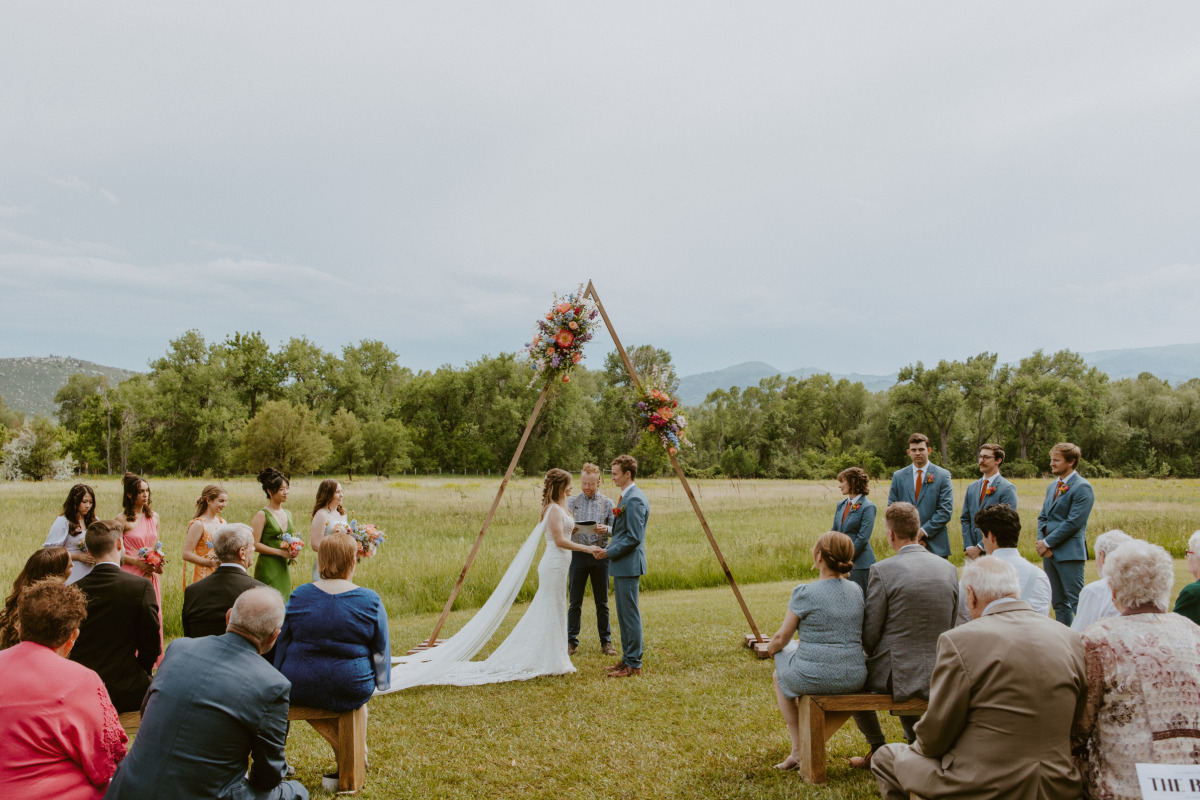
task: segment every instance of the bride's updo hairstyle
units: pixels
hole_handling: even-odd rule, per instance
[[[285,485],[291,484],[281,471],[272,467],[268,467],[259,474],[257,478],[265,493],[268,499]]]
[[[830,531],[820,536],[814,546],[814,553],[819,552],[827,566],[832,570],[842,575],[848,574],[853,568],[854,545],[850,537],[843,533],[834,531]]]
[[[571,474],[559,468],[553,468],[546,473],[543,492],[543,509],[554,503],[564,494],[571,481]]]

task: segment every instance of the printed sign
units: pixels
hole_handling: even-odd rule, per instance
[[[1200,800],[1200,765],[1144,764],[1135,764],[1144,800]]]

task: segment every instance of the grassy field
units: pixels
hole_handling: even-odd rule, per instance
[[[844,764],[864,746],[853,725],[842,729],[831,741],[829,785],[812,788],[769,768],[785,756],[789,745],[771,691],[771,664],[755,660],[739,644],[746,626],[681,488],[676,481],[642,481],[652,506],[647,547],[651,573],[643,580],[643,610],[647,643],[646,672],[639,680],[606,680],[589,601],[585,602],[582,643],[575,675],[475,688],[423,687],[372,700],[369,728],[371,768],[363,798],[454,797],[640,797],[877,798],[874,781]],[[347,509],[387,530],[390,539],[377,558],[361,566],[356,580],[379,591],[389,608],[394,651],[400,652],[429,634],[494,496],[499,480],[455,477],[345,483]],[[794,583],[814,578],[808,553],[813,539],[828,528],[838,496],[833,483],[786,481],[702,481],[693,485],[760,628],[768,635],[778,625]],[[1089,528],[1091,538],[1112,527],[1162,544],[1180,558],[1191,531],[1200,526],[1199,481],[1096,480],[1097,502]],[[446,630],[450,634],[482,603],[537,518],[541,481],[522,479],[511,484]],[[65,484],[0,484],[0,581],[8,586],[29,552],[40,545],[69,487]],[[167,637],[180,635],[180,546],[202,480],[151,480],[170,561],[163,581]],[[289,756],[307,787],[316,787],[333,762],[327,744],[300,724],[289,739]],[[240,479],[225,484],[231,496],[226,519],[248,522],[264,499],[256,483]],[[1032,555],[1033,526],[1045,482],[1019,481],[1026,555]],[[288,507],[305,538],[316,480],[296,480]],[[101,516],[111,517],[120,509],[117,481],[95,480]],[[312,565],[307,554],[292,574],[297,582],[307,580]],[[498,643],[524,610],[518,605],[492,642]],[[1191,579],[1177,561],[1175,592]],[[880,522],[875,533],[877,553],[888,554]],[[519,603],[532,596],[536,574],[532,571]],[[872,494],[882,505],[887,485],[876,486]],[[899,738],[899,726],[889,720],[891,739]],[[958,539],[957,520],[951,524],[951,541]]]

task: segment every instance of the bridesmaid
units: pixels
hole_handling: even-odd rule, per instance
[[[219,563],[215,553],[213,544],[216,531],[226,522],[220,515],[227,503],[227,492],[218,485],[206,485],[196,503],[196,513],[188,528],[182,554],[184,588],[189,583],[187,579],[187,562],[195,565],[191,584],[212,573]]]
[[[123,517],[118,520],[124,523],[125,530],[123,538],[124,554],[121,569],[129,573],[147,578],[152,582],[159,608],[159,629],[161,646],[163,629],[162,614],[162,596],[159,576],[163,570],[162,565],[152,565],[138,557],[138,551],[143,547],[153,548],[159,540],[158,532],[159,516],[151,507],[151,494],[148,483],[135,474],[126,472],[123,478]]]
[[[309,544],[314,555],[313,582],[321,580],[318,554],[320,546],[328,526],[347,522],[347,516],[342,504],[344,494],[339,482],[333,479],[327,479],[322,481],[318,487],[315,504],[313,509]]]
[[[67,584],[73,583],[89,573],[94,563],[84,547],[84,534],[88,525],[95,521],[95,496],[92,488],[84,484],[76,484],[70,491],[63,505],[61,514],[51,526],[43,547],[64,547],[74,563]]]
[[[256,513],[251,525],[255,542],[254,546],[259,555],[256,562],[254,574],[255,578],[280,592],[286,602],[290,595],[292,586],[288,567],[292,564],[288,551],[282,548],[281,536],[285,533],[294,534],[291,514],[281,507],[288,498],[289,480],[276,468],[268,468],[258,475],[258,479],[268,499],[267,505]]]
[[[838,504],[834,517],[832,530],[848,534],[854,546],[853,567],[848,579],[860,586],[865,599],[870,566],[877,562],[871,544],[871,539],[877,508],[866,496],[869,492],[869,478],[865,471],[858,467],[852,467],[838,473],[839,489],[846,498]]]

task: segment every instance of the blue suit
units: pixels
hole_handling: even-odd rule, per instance
[[[609,572],[614,584],[614,598],[620,631],[624,663],[631,667],[641,669],[643,649],[642,627],[638,601],[640,576],[646,573],[645,532],[650,508],[645,496],[636,485],[631,485],[623,494],[616,509],[609,543],[606,550],[610,564]]]
[[[1018,499],[1015,485],[998,474],[990,487],[995,490],[983,498],[982,504],[980,498],[984,477],[973,482],[967,487],[961,518],[963,549],[973,546],[982,549],[982,532],[975,525],[974,520],[977,513],[984,508],[1003,503],[1017,510]]]
[[[290,682],[272,667],[249,641],[235,633],[193,639],[183,638],[171,642],[142,704],[142,717],[136,744],[120,764],[104,800],[198,800],[209,797],[224,800],[307,800],[308,792],[297,781],[283,781]],[[252,756],[253,763],[247,775],[248,761]]]
[[[854,566],[849,578],[861,587],[865,598],[870,568],[877,561],[871,545],[871,540],[877,509],[873,502],[863,496],[858,501],[860,507],[856,510],[851,509],[843,521],[843,513],[851,498],[845,498],[837,505],[831,530],[847,534],[852,540],[854,547]]]
[[[894,472],[889,491],[888,504],[904,501],[914,504],[918,510],[921,528],[925,531],[929,551],[944,558],[949,558],[950,552],[947,524],[953,515],[953,494],[952,479],[949,471],[928,462],[924,469],[922,486],[919,502],[915,494],[914,475],[911,466]]]
[[[1051,583],[1052,599],[1056,620],[1069,626],[1073,620],[1080,592],[1084,584],[1084,569],[1087,558],[1086,531],[1088,518],[1094,503],[1094,490],[1088,481],[1076,472],[1067,479],[1067,492],[1057,495],[1057,480],[1050,483],[1038,519],[1037,540],[1043,540],[1052,552],[1051,558],[1043,558],[1044,570]]]

